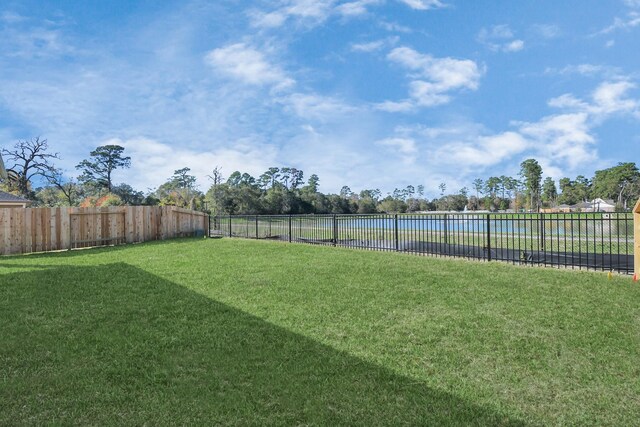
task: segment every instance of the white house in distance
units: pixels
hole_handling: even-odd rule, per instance
[[[585,212],[615,212],[615,202],[612,200],[605,200],[600,198],[596,198],[590,202],[591,207],[583,210]]]
[[[28,200],[18,196],[2,191],[0,191],[0,208],[25,208],[29,207],[32,202]]]
[[[558,212],[562,213],[575,212],[615,212],[615,203],[613,200],[597,198],[593,200],[572,205],[563,204],[552,208],[541,209],[541,212],[546,213],[551,213]]]

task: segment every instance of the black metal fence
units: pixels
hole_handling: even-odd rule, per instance
[[[211,234],[225,236],[277,240],[387,251],[400,251],[419,254],[462,257],[491,261],[496,260],[516,263],[616,271],[631,274],[633,270],[633,218],[631,214],[617,213],[503,214],[441,213],[424,214],[322,215],[247,215],[210,217]]]

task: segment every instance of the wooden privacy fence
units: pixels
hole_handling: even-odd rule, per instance
[[[0,255],[50,251],[168,239],[178,237],[208,235],[208,214],[170,206],[122,206],[101,208],[0,208]]]

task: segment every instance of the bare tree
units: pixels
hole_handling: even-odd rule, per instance
[[[218,166],[216,166],[212,171],[212,175],[207,175],[207,177],[213,181],[213,185],[216,186],[222,183],[223,178],[222,175],[222,168]]]
[[[47,171],[45,176],[49,183],[58,189],[66,198],[69,206],[74,206],[80,198],[82,191],[80,187],[73,179],[69,180],[65,179],[61,169],[52,167]]]
[[[22,196],[32,198],[30,186],[33,177],[38,176],[46,177],[48,173],[53,167],[50,159],[59,159],[58,153],[51,154],[47,152],[49,147],[46,139],[41,139],[37,137],[30,140],[21,140],[17,142],[12,150],[3,149],[2,153],[6,156],[7,164],[11,165],[7,171],[16,175],[15,185]]]

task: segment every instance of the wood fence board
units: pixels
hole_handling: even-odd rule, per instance
[[[58,207],[57,209],[56,207],[56,213],[55,236],[55,246],[57,250],[62,249],[62,228],[61,230],[62,224],[62,208]]]
[[[70,226],[69,213],[69,208],[63,207],[61,210],[60,235],[59,249],[70,249],[70,237],[69,230]]]
[[[32,209],[28,208],[29,209],[25,209],[24,237],[24,251],[31,251],[33,247],[33,242],[35,234],[33,227],[34,219],[33,221],[34,213]]]
[[[51,235],[51,221],[54,216],[50,208],[45,214],[41,222],[41,226],[43,231],[44,239],[43,241],[44,251],[48,251],[52,250]]]
[[[134,243],[134,227],[135,221],[134,223],[133,209],[130,205],[125,208],[125,241],[128,243]]]
[[[47,251],[49,251],[57,249],[56,245],[55,236],[56,232],[55,227],[57,219],[57,215],[56,208],[53,208],[48,211],[50,216],[47,226],[48,242]]]
[[[17,233],[18,235],[20,225],[19,222],[20,213],[16,210],[11,210],[10,215],[10,221],[17,226],[11,229],[10,230],[10,239],[9,237],[10,245],[10,252],[17,253],[18,238]]]
[[[151,211],[150,207],[144,207],[143,210],[142,219],[143,217],[144,229],[143,237],[144,241],[153,240],[151,228],[151,226],[152,228],[150,211]]]
[[[73,214],[77,212],[77,208],[69,208],[70,223],[69,230],[69,249],[72,249],[76,247],[74,241],[80,240],[78,234],[78,228],[77,224],[78,220],[78,216]]]
[[[132,243],[194,235],[197,231],[206,230],[208,218],[206,214],[170,206],[125,206],[127,207],[83,208],[59,207],[55,208],[0,208],[0,255],[49,251],[126,243]]]
[[[8,217],[10,213],[8,209],[0,209],[0,230],[2,235],[0,237],[0,253],[5,254],[9,254],[8,243],[8,239],[9,237],[8,232],[10,228],[10,222]]]

